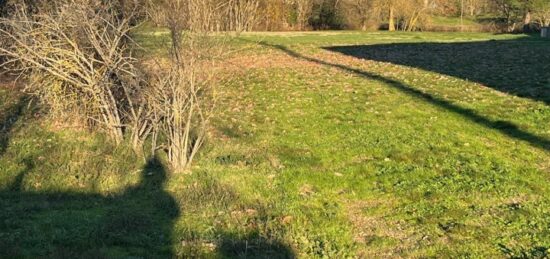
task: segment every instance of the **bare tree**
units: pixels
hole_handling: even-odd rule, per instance
[[[396,29],[396,22],[395,24],[396,15],[395,13],[397,0],[386,0],[388,1],[382,0],[378,0],[381,1],[381,5],[387,10],[388,16],[388,30],[391,31],[395,31]]]
[[[342,0],[339,7],[344,10],[349,23],[357,23],[360,29],[364,31],[368,29],[369,24],[378,22],[380,10],[379,9],[379,3],[375,0]]]
[[[425,0],[408,0],[406,1],[401,1],[398,6],[399,6],[399,13],[401,23],[400,26],[402,30],[407,31],[412,31],[418,28],[419,21],[424,18],[428,11],[430,6],[430,2]]]
[[[288,28],[288,6],[285,0],[272,0],[268,1],[261,1],[259,11],[259,17],[263,17],[258,21],[264,30],[272,31],[275,30],[282,30]]]
[[[398,29],[406,31],[412,31],[417,29],[420,22],[426,19],[428,12],[432,6],[433,0],[376,0],[383,9],[387,12],[389,31],[394,31]]]
[[[229,30],[236,32],[237,36],[246,31],[251,31],[257,23],[258,19],[260,0],[229,0],[227,3]]]
[[[294,4],[296,9],[296,18],[297,22],[298,30],[302,30],[306,29],[310,17],[313,10],[313,0],[294,0]]]

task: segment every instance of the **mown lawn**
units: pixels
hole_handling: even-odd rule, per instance
[[[269,258],[424,257],[546,257],[550,251],[550,43],[528,35],[498,35],[484,34],[319,32],[246,34],[231,43],[239,51],[226,59],[225,72],[231,76],[220,90],[221,98],[210,137],[191,174],[172,174],[158,160],[144,161],[136,158],[124,147],[115,148],[100,136],[72,129],[61,128],[40,114],[11,88],[0,88],[0,257],[106,258],[227,257]],[[139,32],[143,45],[150,48],[163,41],[164,33]]]

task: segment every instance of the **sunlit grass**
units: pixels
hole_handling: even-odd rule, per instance
[[[220,90],[221,97],[211,135],[191,174],[164,175],[166,169],[156,163],[150,164],[134,157],[128,148],[114,148],[101,137],[88,132],[54,128],[42,117],[33,115],[30,108],[11,127],[5,151],[0,158],[0,257],[159,257],[180,256],[219,257],[280,257],[330,258],[361,257],[461,257],[546,256],[550,245],[550,206],[548,181],[550,154],[543,141],[550,139],[550,107],[536,98],[518,97],[467,79],[423,68],[355,58],[323,47],[399,43],[485,41],[490,40],[515,41],[527,47],[550,50],[542,41],[522,35],[415,33],[314,32],[310,33],[247,33],[232,43],[240,57],[228,57],[234,64],[226,68],[232,76]],[[0,122],[17,98],[10,90],[0,88]],[[140,40],[151,49],[166,36],[141,31]],[[509,132],[529,134],[536,137],[522,139]]]

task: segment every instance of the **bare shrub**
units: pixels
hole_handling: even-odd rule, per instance
[[[0,36],[10,39],[11,44],[0,46],[0,52],[8,58],[5,64],[16,64],[19,72],[30,81],[26,90],[36,95],[54,114],[69,117],[81,116],[87,120],[91,127],[104,129],[114,142],[119,143],[123,141],[125,129],[145,133],[144,127],[140,121],[140,104],[135,100],[139,94],[141,85],[135,66],[136,61],[130,53],[129,41],[130,22],[133,18],[130,12],[122,16],[109,1],[75,0],[58,1],[49,8],[31,15],[25,5],[17,5],[10,17],[0,19]]]
[[[237,36],[246,31],[251,31],[256,25],[258,21],[258,17],[260,4],[260,0],[230,0],[227,7],[228,11],[229,26],[229,30],[236,32]]]
[[[228,2],[213,0],[169,0],[157,1],[154,10],[170,30],[172,47],[168,57],[160,56],[153,62],[140,63],[133,57],[130,31],[135,20],[132,11],[128,11],[128,5],[122,6],[116,1],[74,0],[62,0],[36,14],[30,14],[25,5],[18,5],[10,17],[0,19],[0,36],[6,37],[13,43],[0,46],[0,52],[8,57],[6,64],[15,64],[18,72],[30,82],[26,90],[36,95],[54,114],[66,117],[84,117],[93,129],[103,129],[116,144],[128,139],[136,151],[141,151],[147,139],[151,138],[153,155],[161,148],[166,151],[169,162],[176,171],[188,169],[206,138],[208,126],[215,106],[217,78],[214,61],[224,53],[226,36],[217,32],[226,28],[220,25],[227,21]],[[233,12],[238,13],[234,25],[244,30],[250,27],[255,15],[246,12],[255,12],[257,5],[256,0],[237,1],[245,5],[234,7]]]
[[[225,44],[222,36],[211,33],[215,27],[215,23],[221,19],[217,11],[219,7],[207,1],[197,0],[180,1],[175,0],[165,4],[163,8],[157,11],[162,12],[171,34],[172,42],[171,55],[166,59],[157,61],[155,66],[150,73],[152,77],[148,97],[148,102],[152,112],[153,124],[153,151],[157,145],[167,151],[168,160],[175,171],[182,171],[188,169],[197,153],[205,140],[208,127],[215,104],[216,88],[216,70],[213,70],[215,58],[222,54]]]

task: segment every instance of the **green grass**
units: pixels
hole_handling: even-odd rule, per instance
[[[549,42],[525,35],[495,35],[487,34],[317,32],[313,33],[262,33],[246,34],[232,45],[244,61],[228,72],[233,76],[220,90],[221,100],[211,135],[191,174],[172,174],[157,161],[143,162],[124,147],[114,148],[102,136],[80,131],[55,129],[43,116],[35,116],[32,107],[22,105],[23,113],[13,113],[20,97],[13,91],[0,88],[0,123],[10,126],[0,132],[5,140],[0,152],[0,257],[88,257],[92,258],[163,257],[302,257],[306,258],[391,257],[546,257],[550,246],[550,189],[547,184],[550,171],[550,77],[548,64]],[[160,42],[166,36],[140,32],[141,42]]]
[[[475,19],[470,17],[466,17],[461,20],[460,17],[451,17],[439,16],[435,16],[430,18],[433,25],[446,26],[458,26],[462,25],[469,26],[473,26],[480,25]]]
[[[499,31],[498,27],[502,27],[503,21],[495,17],[489,16],[478,16],[474,17],[466,16],[462,18],[458,17],[444,16],[431,16],[423,29],[428,31],[455,32],[461,31],[468,32],[490,32]]]

